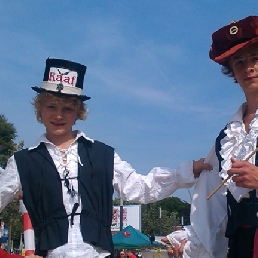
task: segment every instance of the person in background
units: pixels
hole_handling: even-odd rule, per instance
[[[172,257],[178,258],[183,257],[183,258],[188,257],[185,253],[184,255],[184,249],[185,245],[187,242],[187,233],[184,231],[186,230],[180,230],[175,231],[165,237],[161,239],[162,242],[168,244],[168,242],[172,246],[168,253]]]
[[[121,254],[116,257],[118,258],[126,258],[126,255],[124,250],[119,253]]]
[[[182,239],[179,245],[179,243],[175,243],[173,248],[174,256],[176,258],[184,258],[188,256],[184,255],[184,247],[187,241],[187,239],[183,239],[183,241]]]
[[[126,253],[127,257],[130,258],[137,258],[133,251],[129,249],[126,251]]]
[[[160,239],[164,243],[170,243],[173,247],[176,244],[180,244],[183,240],[187,240],[187,233],[184,226],[176,226],[174,231],[166,236]]]
[[[9,159],[6,169],[0,169],[0,213],[11,200],[19,195],[23,195],[23,201],[31,219],[37,241],[35,254],[50,258],[93,258],[114,257],[114,250],[111,232],[113,194],[114,188],[122,199],[137,203],[145,203],[154,202],[170,196],[176,189],[184,187],[191,187],[204,169],[209,170],[213,168],[208,164],[204,163],[204,159],[183,162],[177,169],[162,167],[155,167],[146,175],[138,174],[127,162],[122,160],[112,147],[90,138],[80,130],[73,130],[73,126],[77,120],[86,120],[87,112],[85,101],[91,98],[83,94],[83,84],[86,66],[68,60],[48,58],[41,87],[31,87],[37,94],[33,102],[37,120],[44,125],[46,132],[29,148],[17,152]]]

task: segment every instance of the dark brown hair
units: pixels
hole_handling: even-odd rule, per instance
[[[221,68],[222,73],[227,76],[233,78],[234,82],[237,83],[237,81],[234,77],[234,73],[233,70],[229,64],[229,63],[228,61],[224,63]]]

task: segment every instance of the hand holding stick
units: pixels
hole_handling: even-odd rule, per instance
[[[231,176],[229,175],[228,174],[227,178],[226,178],[212,191],[206,198],[208,201],[212,195],[216,193],[219,189],[219,188],[223,186],[223,184],[229,180]],[[248,158],[244,159],[244,161],[248,161],[258,150],[258,147],[252,151],[247,157]]]

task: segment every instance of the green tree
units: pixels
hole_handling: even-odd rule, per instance
[[[179,218],[184,218],[184,224],[186,225],[190,224],[190,213],[191,205],[177,197],[168,197],[158,202],[160,206],[163,209],[170,213],[176,212]],[[181,223],[180,221],[179,224]]]
[[[115,198],[113,201],[113,205],[116,206],[120,206],[120,199],[119,198]],[[136,204],[128,201],[127,201],[123,201],[123,205],[131,205]]]
[[[147,204],[142,205],[142,232],[147,235],[166,235],[174,231],[175,227],[175,226],[179,225],[180,221],[180,218],[177,211],[170,212],[170,211],[165,209],[161,204],[159,200],[158,202]],[[171,202],[173,202],[173,199],[170,199]],[[161,214],[161,219],[160,217]]]
[[[142,232],[147,235],[165,235],[169,234],[173,231],[176,230],[176,226],[179,226],[181,223],[181,218],[184,217],[184,225],[190,224],[190,204],[181,200],[177,197],[169,197],[154,203],[144,204],[141,207],[141,216]],[[115,199],[113,203],[114,205],[119,206],[120,204],[120,199]],[[122,205],[129,205],[135,204],[128,202],[124,201]],[[161,210],[161,220],[160,217],[160,208]]]
[[[16,139],[17,134],[16,130],[13,124],[8,122],[4,115],[2,114],[0,114],[0,165],[1,167],[5,167],[8,159],[13,153],[15,150],[16,145],[14,142],[15,137]]]
[[[18,198],[16,198],[11,202],[10,202],[0,214],[2,220],[9,229],[9,231],[10,241],[12,238],[14,245],[14,247],[17,248],[19,247],[21,234],[23,230],[22,227],[22,216],[19,209],[19,202]]]
[[[8,121],[3,114],[0,114],[0,165],[3,169],[6,166],[8,158],[16,151],[22,148],[24,144],[23,141],[17,144],[13,141],[17,138],[17,133],[16,129],[13,124],[8,122]],[[22,223],[21,214],[19,210],[19,203],[18,199],[14,199],[11,203],[8,204],[5,208],[0,214],[2,220],[9,229],[9,234],[11,230],[11,237],[14,242],[14,246],[19,246],[19,242],[20,236],[22,232]]]

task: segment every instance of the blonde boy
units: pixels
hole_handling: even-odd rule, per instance
[[[183,163],[176,169],[157,167],[152,169],[148,175],[139,175],[126,161],[122,161],[112,147],[88,137],[81,131],[74,131],[72,128],[77,119],[86,119],[86,107],[83,102],[91,98],[82,94],[84,77],[86,70],[85,66],[71,61],[59,59],[47,59],[43,82],[41,87],[31,87],[38,93],[34,101],[36,116],[37,120],[45,126],[46,131],[33,146],[15,153],[9,160],[5,170],[1,169],[0,178],[0,211],[15,197],[19,194],[23,195],[23,200],[31,219],[35,231],[36,241],[36,254],[50,258],[66,258],[75,257],[88,258],[113,256],[113,245],[111,233],[112,209],[112,200],[114,188],[124,200],[142,203],[153,202],[169,196],[179,187],[188,187],[192,186],[203,169],[212,169],[209,165],[204,163],[202,158],[197,162],[189,161]]]

